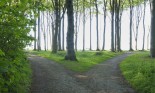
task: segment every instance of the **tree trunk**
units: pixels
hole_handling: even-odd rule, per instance
[[[111,50],[113,52],[115,52],[114,45],[114,0],[111,0],[113,1],[109,0],[111,1]]]
[[[78,1],[80,0],[76,0],[76,20],[75,24],[76,28],[75,26],[76,30],[75,35],[75,49],[77,52],[77,42],[78,30],[78,8],[79,6]]]
[[[99,47],[99,36],[98,23],[98,7],[97,0],[95,0],[96,13],[96,25],[97,37],[97,49],[95,50],[99,51],[100,50]]]
[[[83,51],[85,51],[85,0],[83,0]]]
[[[155,58],[155,25],[154,27],[155,21],[155,0],[153,0],[152,3],[153,7],[152,5],[152,11],[151,24],[151,45],[150,45],[151,47],[150,50],[151,48],[150,53],[152,58]]]
[[[144,0],[144,8],[143,21],[143,31],[144,29],[143,36],[143,44],[142,49],[144,52],[145,42],[145,31],[146,33],[145,28],[145,16],[146,4],[146,0]]]
[[[64,42],[65,42],[64,39],[65,41],[64,34],[64,21],[65,17],[63,15],[62,26],[62,50],[64,51],[65,50],[64,45],[65,47]],[[64,11],[64,10],[63,9],[63,11]]]
[[[92,49],[92,20],[91,22],[92,18],[92,10],[90,6],[90,49],[91,51]],[[90,4],[91,6],[92,1],[91,3],[92,0],[90,0]]]
[[[41,49],[41,37],[40,24],[40,10],[38,10],[38,15],[39,13],[38,18],[38,39],[37,43],[38,42],[37,44],[38,48],[37,46],[39,52]]]
[[[59,10],[58,8],[59,12],[58,15],[59,13],[59,24],[58,22],[59,26],[58,29],[59,27],[58,40],[59,41],[58,44],[59,48],[58,46],[59,49],[57,50],[61,51],[62,50],[61,47],[61,0],[59,0]]]
[[[106,26],[106,20],[107,8],[107,2],[108,1],[104,0],[104,10],[103,8],[104,12],[104,23],[103,36],[103,43],[102,50],[105,50],[105,38]]]
[[[133,11],[132,0],[129,0],[130,8],[130,38],[129,51],[133,51],[132,44],[132,29],[133,19],[132,15],[133,17]]]
[[[53,45],[52,49],[53,47],[52,52],[53,53],[57,53],[57,47],[58,49],[57,45],[58,41],[57,43],[58,35],[58,29],[59,25],[58,27],[59,23],[59,9],[58,4],[59,6],[58,1],[59,0],[55,0],[55,7],[54,5],[55,11],[55,19],[56,17],[55,22],[55,29],[54,33],[53,44],[51,45]]]
[[[65,57],[65,60],[69,60],[76,61],[77,60],[76,57],[74,49],[74,22],[73,7],[73,0],[66,0],[67,15],[68,17],[68,27],[67,31],[68,29],[67,34],[67,53]]]
[[[37,20],[35,18],[34,29],[34,38],[37,39],[37,34],[36,30]],[[36,49],[37,41],[38,40],[34,40],[34,51],[38,50]]]

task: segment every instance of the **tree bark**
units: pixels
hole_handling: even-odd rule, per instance
[[[85,51],[85,0],[83,0],[83,51]]]
[[[105,50],[105,38],[106,26],[106,20],[107,8],[107,0],[104,0],[104,9],[103,7],[104,15],[104,23],[103,36],[103,43],[102,50]]]
[[[96,25],[97,37],[97,49],[95,50],[99,51],[100,50],[99,47],[99,36],[98,23],[98,7],[97,0],[95,0],[96,13]]]
[[[133,18],[133,9],[132,2],[134,1],[130,0],[129,0],[130,8],[130,36],[129,41],[130,39],[129,46],[129,51],[133,51],[132,44],[132,30]]]
[[[58,36],[58,29],[59,25],[58,27],[59,23],[59,9],[58,4],[59,6],[58,1],[59,0],[55,0],[55,7],[54,5],[55,11],[55,29],[53,34],[54,34],[53,40],[53,44],[51,45],[53,45],[52,49],[53,47],[52,52],[53,53],[57,53],[57,49],[58,47],[57,43],[59,42],[57,42]]]
[[[66,0],[67,15],[68,17],[68,27],[67,31],[68,29],[67,34],[67,53],[65,57],[65,60],[69,60],[76,61],[77,60],[76,57],[74,49],[74,22],[73,7],[73,0]]]
[[[40,24],[40,10],[38,10],[38,15],[39,13],[38,18],[38,38],[37,43],[38,41],[37,46],[38,49],[36,50],[40,51],[41,49],[41,37]]]
[[[145,16],[146,4],[146,0],[144,0],[144,8],[143,21],[143,31],[144,29],[143,36],[143,42],[142,49],[144,52],[145,44],[145,31],[146,33],[145,29],[146,31],[145,26]]]
[[[91,22],[92,18],[92,12],[91,5],[92,1],[91,3],[92,0],[90,0],[90,50],[92,50],[92,20]]]
[[[153,7],[152,5],[152,11],[151,24],[151,45],[150,45],[151,47],[150,50],[151,48],[150,53],[152,58],[155,58],[155,25],[154,27],[155,21],[155,0],[153,0],[152,3]]]
[[[115,52],[114,43],[114,0],[110,0],[111,12],[111,51],[114,52]]]

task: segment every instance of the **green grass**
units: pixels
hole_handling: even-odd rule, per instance
[[[38,51],[33,51],[31,52],[40,56],[44,57],[59,63],[63,65],[66,68],[73,71],[78,72],[83,72],[87,71],[95,65],[100,63],[117,55],[122,54],[120,53],[113,53],[108,51],[100,52],[92,51],[94,52],[85,51],[87,52],[76,52],[76,55],[78,60],[77,62],[75,61],[68,61],[64,60],[64,57],[66,53],[61,51],[61,52],[56,53],[58,54],[53,54],[49,51],[45,52],[45,51],[36,52]]]
[[[121,70],[124,76],[131,85],[132,87],[136,89],[138,93],[155,93],[155,59],[151,59],[148,52],[140,52],[135,54],[131,56],[130,56],[123,61],[120,65]]]

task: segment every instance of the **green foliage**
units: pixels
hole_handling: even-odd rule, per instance
[[[30,84],[30,76],[31,72],[29,64],[26,60],[26,58],[23,52],[22,51],[23,49],[33,38],[30,36],[28,34],[32,28],[34,23],[35,4],[35,0],[0,0],[0,93],[25,93],[28,91],[28,87]]]
[[[25,60],[26,56],[22,54],[24,53],[22,52],[18,52],[18,53],[15,58],[11,60],[12,59],[8,59],[4,57],[1,57],[0,60],[0,93],[28,93],[31,80],[30,77],[31,79],[31,72],[30,65],[26,59]]]
[[[139,93],[155,93],[155,59],[151,59],[148,52],[139,52],[141,53],[137,53],[131,56],[130,56],[121,63],[120,66],[121,69],[123,74],[125,77],[129,82],[138,92]]]
[[[78,52],[77,51],[76,56],[78,60],[78,62],[76,61],[68,61],[64,60],[64,57],[66,53],[64,52],[59,52],[56,54],[52,54],[52,53],[48,51],[48,52],[41,51],[39,52],[34,51],[31,53],[37,54],[37,55],[45,57],[61,64],[66,68],[73,71],[78,72],[83,72],[87,71],[95,65],[105,61],[106,60],[111,58],[121,53],[115,53],[107,51],[101,52],[99,53],[100,55],[95,54],[97,53],[96,51],[92,52]]]

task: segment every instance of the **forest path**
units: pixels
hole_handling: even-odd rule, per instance
[[[49,60],[45,58],[40,57],[33,55],[30,56],[29,59],[31,63],[32,67],[33,75],[32,80],[31,93],[135,93],[133,89],[129,86],[122,76],[120,71],[119,68],[119,63],[123,60],[129,55],[131,54],[127,53],[122,55],[121,55],[108,60],[102,63],[97,65],[87,72],[83,73],[70,73],[61,66],[61,65]]]

